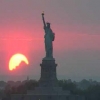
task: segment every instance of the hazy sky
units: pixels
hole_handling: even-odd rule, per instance
[[[40,77],[40,63],[42,62],[42,58],[45,56],[44,43],[44,33],[42,20],[41,15],[42,11],[46,12],[45,13],[45,19],[46,21],[51,23],[52,30],[55,32],[56,38],[53,44],[54,46],[54,58],[56,59],[56,63],[58,64],[57,70],[58,78],[66,79],[70,78],[74,80],[80,80],[84,78],[88,79],[92,78],[94,80],[98,80],[100,81],[100,31],[100,0],[0,0],[0,75],[26,75],[33,76],[33,78]],[[21,53],[28,57],[30,63],[28,67],[24,67],[16,69],[16,71],[10,72],[8,69],[8,65],[10,57],[16,53]]]

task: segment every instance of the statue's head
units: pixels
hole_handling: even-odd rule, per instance
[[[51,23],[47,22],[47,27],[50,28],[50,24]]]

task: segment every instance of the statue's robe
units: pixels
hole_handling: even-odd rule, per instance
[[[53,56],[53,47],[52,43],[53,39],[52,41],[53,37],[53,33],[51,29],[46,27],[44,27],[45,33],[45,37],[44,35],[45,41],[45,48],[46,54],[46,58],[52,58]]]

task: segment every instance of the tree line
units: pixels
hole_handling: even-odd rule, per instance
[[[65,91],[68,90],[72,93],[70,94],[79,95],[85,96],[86,100],[100,100],[100,85],[99,84],[93,85],[91,85],[87,88],[83,90],[76,87],[78,86],[73,82],[69,82],[66,80],[58,80],[58,86],[63,87],[61,88]],[[39,82],[35,80],[30,80],[28,81],[27,81],[18,85],[19,86],[12,86],[9,84],[7,84],[5,88],[4,93],[6,96],[10,96],[12,94],[27,94],[27,90],[34,90],[36,86],[37,88],[39,86]]]

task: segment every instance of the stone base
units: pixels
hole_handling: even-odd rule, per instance
[[[62,87],[51,87],[53,88],[47,87],[36,87],[38,88],[34,88],[36,89],[32,91],[33,90],[29,90],[28,89],[27,94],[40,95],[69,95],[70,93],[70,91],[64,91],[63,92]]]
[[[56,72],[56,68],[57,64],[56,65],[55,60],[51,59],[53,60],[42,60],[42,64],[40,64],[41,68],[41,73],[40,77],[41,75],[39,82],[39,86],[42,87],[57,87],[58,85],[57,84],[58,80],[57,82]]]
[[[56,60],[52,57],[50,58],[48,57],[44,57],[43,60]]]
[[[11,100],[84,100],[86,99],[82,96],[74,95],[66,95],[68,94],[64,95],[60,95],[56,94],[50,95],[51,94],[47,95],[37,95],[29,94],[25,95],[24,93],[24,95],[18,94],[14,95],[13,94]]]

